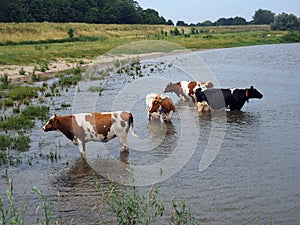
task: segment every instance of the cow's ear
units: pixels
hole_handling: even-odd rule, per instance
[[[56,117],[58,116],[55,114],[53,114],[54,119]]]

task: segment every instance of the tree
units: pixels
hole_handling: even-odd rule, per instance
[[[221,26],[230,25],[229,23],[228,25],[228,20],[225,18],[219,18],[216,22],[216,26]]]
[[[169,25],[174,26],[174,25],[173,21],[169,19],[166,24]]]
[[[275,13],[274,13],[269,10],[266,10],[260,9],[256,11],[255,12],[255,13],[253,17],[253,23],[256,24],[270,24],[274,21]]]
[[[300,30],[300,21],[299,23],[300,18],[298,19],[295,15],[291,14],[282,13],[282,14],[277,15],[274,20],[274,21],[271,25],[271,29],[274,30]]]
[[[142,16],[142,20],[144,24],[166,24],[166,22],[164,18],[163,17],[159,17],[159,16],[158,12],[153,9],[147,9],[143,11]]]
[[[188,24],[183,21],[177,21],[176,26],[188,26]]]
[[[209,20],[204,21],[203,23],[199,23],[196,25],[201,26],[213,26],[213,22]]]
[[[238,16],[234,18],[232,24],[230,25],[246,25],[247,23],[245,18],[241,17],[238,17]]]

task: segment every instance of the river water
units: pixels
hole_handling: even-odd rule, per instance
[[[117,138],[107,143],[88,143],[87,148],[87,163],[80,159],[79,149],[59,133],[40,133],[40,127],[44,124],[38,124],[31,134],[32,144],[29,152],[31,163],[9,168],[8,173],[13,180],[16,200],[20,202],[26,197],[30,212],[27,216],[27,221],[33,221],[38,200],[36,195],[30,190],[34,185],[55,200],[59,191],[60,199],[55,201],[54,213],[61,216],[64,221],[71,221],[75,224],[92,224],[97,222],[99,215],[96,210],[92,211],[96,203],[97,193],[95,192],[93,170],[98,173],[97,181],[105,186],[113,176],[125,176],[126,168],[131,168],[136,181],[142,191],[147,190],[150,184],[155,182],[160,184],[160,197],[168,205],[172,199],[184,200],[194,216],[204,223],[215,224],[299,224],[300,218],[300,155],[299,151],[300,139],[300,90],[300,44],[286,44],[282,45],[267,45],[202,51],[176,55],[143,61],[144,64],[160,65],[161,70],[156,67],[150,71],[145,68],[145,77],[137,79],[117,76],[97,83],[106,87],[101,96],[81,91],[91,84],[82,82],[78,87],[71,88],[60,97],[52,99],[51,111],[61,115],[90,110],[105,111],[124,109],[132,111],[135,121],[135,128],[138,138],[129,137],[130,155],[119,155],[119,144]],[[252,99],[243,107],[242,112],[220,112],[198,115],[193,105],[179,100],[174,94],[169,94],[175,103],[177,111],[172,118],[172,123],[166,125],[156,121],[148,122],[145,107],[145,93],[162,91],[168,81],[176,82],[192,78],[213,81],[216,86],[227,88],[247,88],[253,85],[265,96],[261,99]],[[59,151],[60,159],[52,162],[41,158],[40,153]],[[70,103],[72,107],[57,111],[57,107],[63,102]],[[2,181],[0,187],[1,193],[5,193],[7,185]],[[108,214],[100,214],[108,222],[113,219]],[[165,218],[155,224],[169,224]]]

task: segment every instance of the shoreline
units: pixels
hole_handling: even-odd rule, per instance
[[[140,54],[125,54],[117,56],[108,56],[102,55],[95,59],[94,60],[90,59],[77,59],[85,63],[81,64],[77,62],[68,62],[65,60],[60,60],[53,62],[49,63],[48,68],[45,72],[38,71],[34,69],[38,66],[36,65],[20,66],[16,65],[12,65],[0,66],[0,77],[7,75],[9,80],[13,83],[26,83],[31,81],[33,71],[36,76],[40,76],[42,78],[55,78],[56,74],[62,72],[67,71],[71,69],[80,68],[85,70],[91,67],[96,66],[104,69],[105,68],[113,64],[117,60],[128,60],[133,59],[146,60],[168,56],[178,54],[182,54],[197,51],[202,51],[202,49],[192,50],[185,49],[183,50],[176,50],[169,52],[156,52]],[[26,73],[23,75],[20,74],[19,70],[22,70]]]

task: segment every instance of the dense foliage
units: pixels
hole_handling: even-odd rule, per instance
[[[142,9],[136,1],[132,0],[0,0],[0,22],[75,22],[119,24],[166,24],[167,22],[163,17],[159,16],[158,12],[152,9]]]
[[[253,17],[253,23],[256,24],[271,24],[274,20],[275,13],[274,13],[269,10],[266,10],[260,9],[256,11]]]
[[[274,30],[300,30],[300,18],[297,18],[295,15],[291,14],[282,13],[282,14],[277,15],[274,20],[274,21],[271,25],[271,29]]]

